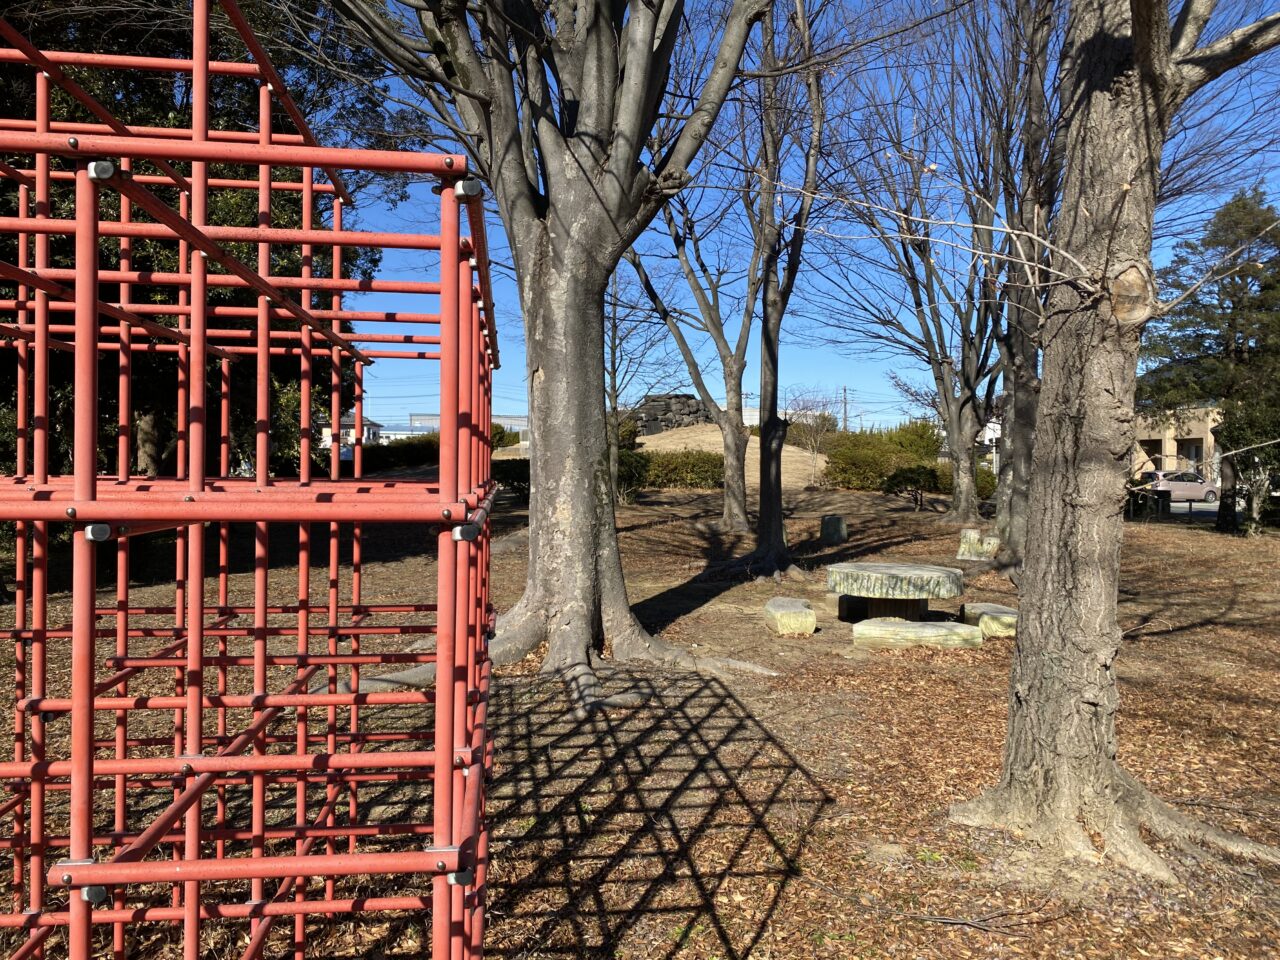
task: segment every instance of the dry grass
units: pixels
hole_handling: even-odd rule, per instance
[[[655,451],[700,450],[719,454],[724,451],[720,429],[715,424],[704,424],[670,430],[654,435],[640,438],[640,449]],[[821,480],[827,459],[824,454],[813,455],[802,448],[789,444],[784,446],[782,460],[782,480],[785,489],[800,490]],[[755,489],[759,483],[760,457],[760,440],[753,435],[748,442],[745,470],[748,488]]]

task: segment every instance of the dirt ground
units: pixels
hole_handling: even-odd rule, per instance
[[[1055,868],[1019,838],[956,826],[945,817],[948,805],[975,795],[998,774],[1012,641],[993,639],[977,650],[877,652],[846,660],[849,627],[821,608],[824,563],[859,558],[953,563],[959,531],[878,494],[798,492],[789,498],[788,532],[809,582],[699,581],[707,562],[745,550],[747,540],[720,537],[710,524],[720,513],[716,494],[650,494],[618,514],[631,599],[642,622],[675,644],[767,664],[778,676],[704,677],[622,669],[608,681],[614,690],[639,686],[652,694],[644,707],[574,721],[556,682],[536,676],[536,656],[497,675],[490,705],[497,755],[489,809],[493,834],[487,953],[508,960],[544,958],[1060,958],[1268,958],[1280,956],[1280,870],[1161,845],[1183,884],[1164,888],[1116,871],[1079,865]],[[1128,526],[1121,597],[1121,759],[1134,774],[1181,809],[1264,842],[1280,843],[1280,537],[1245,542],[1179,523]],[[309,957],[377,958],[420,955],[426,920],[400,916],[360,927],[341,922],[309,928]],[[432,580],[419,531],[401,530],[369,546],[365,598],[373,602],[419,595]],[[519,512],[507,510],[492,557],[498,607],[515,602],[524,581],[526,559]],[[818,634],[777,639],[763,625],[762,605],[779,594],[808,597],[820,609]],[[835,511],[846,515],[852,539],[838,549],[818,546],[819,517]],[[989,574],[974,581],[963,600],[1016,601],[1008,581]],[[178,955],[172,936],[160,936],[129,955],[143,958]],[[207,956],[238,955],[243,941],[231,934],[210,943]],[[401,796],[404,818],[421,819],[425,807]],[[138,601],[167,588],[138,587]],[[233,575],[233,598],[250,575]],[[423,724],[388,713],[385,723]]]
[[[953,563],[959,532],[875,494],[818,493],[793,496],[788,531],[804,566],[816,572],[808,583],[694,581],[709,560],[747,546],[720,540],[706,524],[718,514],[715,495],[656,495],[619,513],[630,593],[642,622],[674,642],[765,664],[779,671],[778,678],[619,678],[616,683],[648,682],[657,693],[646,708],[573,725],[544,685],[538,710],[498,729],[500,765],[494,788],[495,874],[490,951],[501,957],[871,958],[1034,957],[1280,957],[1280,871],[1160,846],[1185,884],[1170,890],[1113,870],[1046,868],[1036,850],[1012,837],[955,826],[945,817],[948,805],[977,794],[999,771],[1012,641],[989,640],[980,650],[877,652],[846,660],[849,628],[821,609],[816,636],[781,640],[765,630],[760,609],[775,594],[805,596],[820,608],[823,564],[855,557]],[[1280,537],[1245,543],[1187,524],[1129,526],[1121,594],[1121,759],[1139,778],[1187,812],[1267,843],[1280,843]],[[816,542],[821,513],[846,515],[852,538],[844,547],[823,550]],[[991,574],[976,580],[963,599],[1017,603],[1009,582]],[[500,583],[521,582],[519,551],[499,556]]]

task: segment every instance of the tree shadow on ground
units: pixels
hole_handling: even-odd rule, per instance
[[[645,957],[669,958],[696,945],[701,953],[740,960],[753,956],[792,877],[809,834],[831,800],[815,779],[720,681],[706,677],[619,673],[609,679],[610,688],[649,687],[653,696],[637,710],[602,713],[580,722],[569,711],[559,682],[541,677],[498,680],[490,696],[497,762],[489,803],[494,865],[488,899],[487,955],[498,957],[613,957],[623,939],[642,947]]]

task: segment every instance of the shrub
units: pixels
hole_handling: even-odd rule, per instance
[[[998,479],[995,473],[989,468],[984,465],[979,465],[976,470],[976,492],[979,500],[987,500],[995,495]],[[952,470],[948,467],[938,471],[939,483],[938,493],[949,496],[954,493],[954,480]]]
[[[618,460],[618,496],[624,502],[632,502],[638,489],[713,489],[724,485],[724,455],[707,451],[691,450],[667,451],[640,451],[621,449]]]
[[[836,486],[850,489],[873,490],[880,489],[885,480],[896,471],[907,467],[923,464],[920,457],[896,444],[882,433],[869,431],[840,433],[828,447],[828,463],[824,479]]]
[[[976,484],[978,497],[983,500],[989,499],[995,495],[998,484],[998,477],[989,467],[979,465],[976,472]]]
[[[617,490],[619,499],[625,503],[634,502],[637,491],[645,486],[649,462],[649,455],[629,448],[621,448],[618,452],[618,465]]]
[[[938,492],[940,487],[939,472],[936,468],[920,464],[900,468],[883,481],[881,488],[886,494],[905,497],[911,501],[918,512],[923,508],[926,494]]]
[[[496,422],[491,424],[491,437],[493,449],[497,449],[517,445],[520,441],[520,435],[518,430],[510,430]]]
[[[439,460],[439,436],[435,432],[401,438],[381,444],[364,446],[362,456],[364,473],[369,473],[408,467],[428,466],[438,464]]]
[[[530,461],[526,459],[504,459],[491,461],[491,476],[500,485],[514,495],[518,502],[525,504],[529,502],[531,482],[530,475]]]
[[[696,450],[680,450],[644,453],[647,463],[644,486],[659,489],[713,489],[724,486],[724,459],[722,454]]]

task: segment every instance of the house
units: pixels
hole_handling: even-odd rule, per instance
[[[1193,470],[1210,479],[1217,479],[1219,456],[1212,430],[1222,421],[1221,411],[1215,403],[1183,407],[1167,413],[1155,414],[1138,414],[1135,423],[1135,445],[1132,457],[1133,474],[1151,470],[1177,471]]]
[[[381,443],[383,425],[365,416],[362,423],[362,445],[367,446]],[[340,422],[340,432],[339,441],[342,446],[352,446],[355,441],[355,420],[353,416],[342,418]],[[327,448],[332,444],[332,431],[327,421],[317,423],[320,433],[320,444]]]

